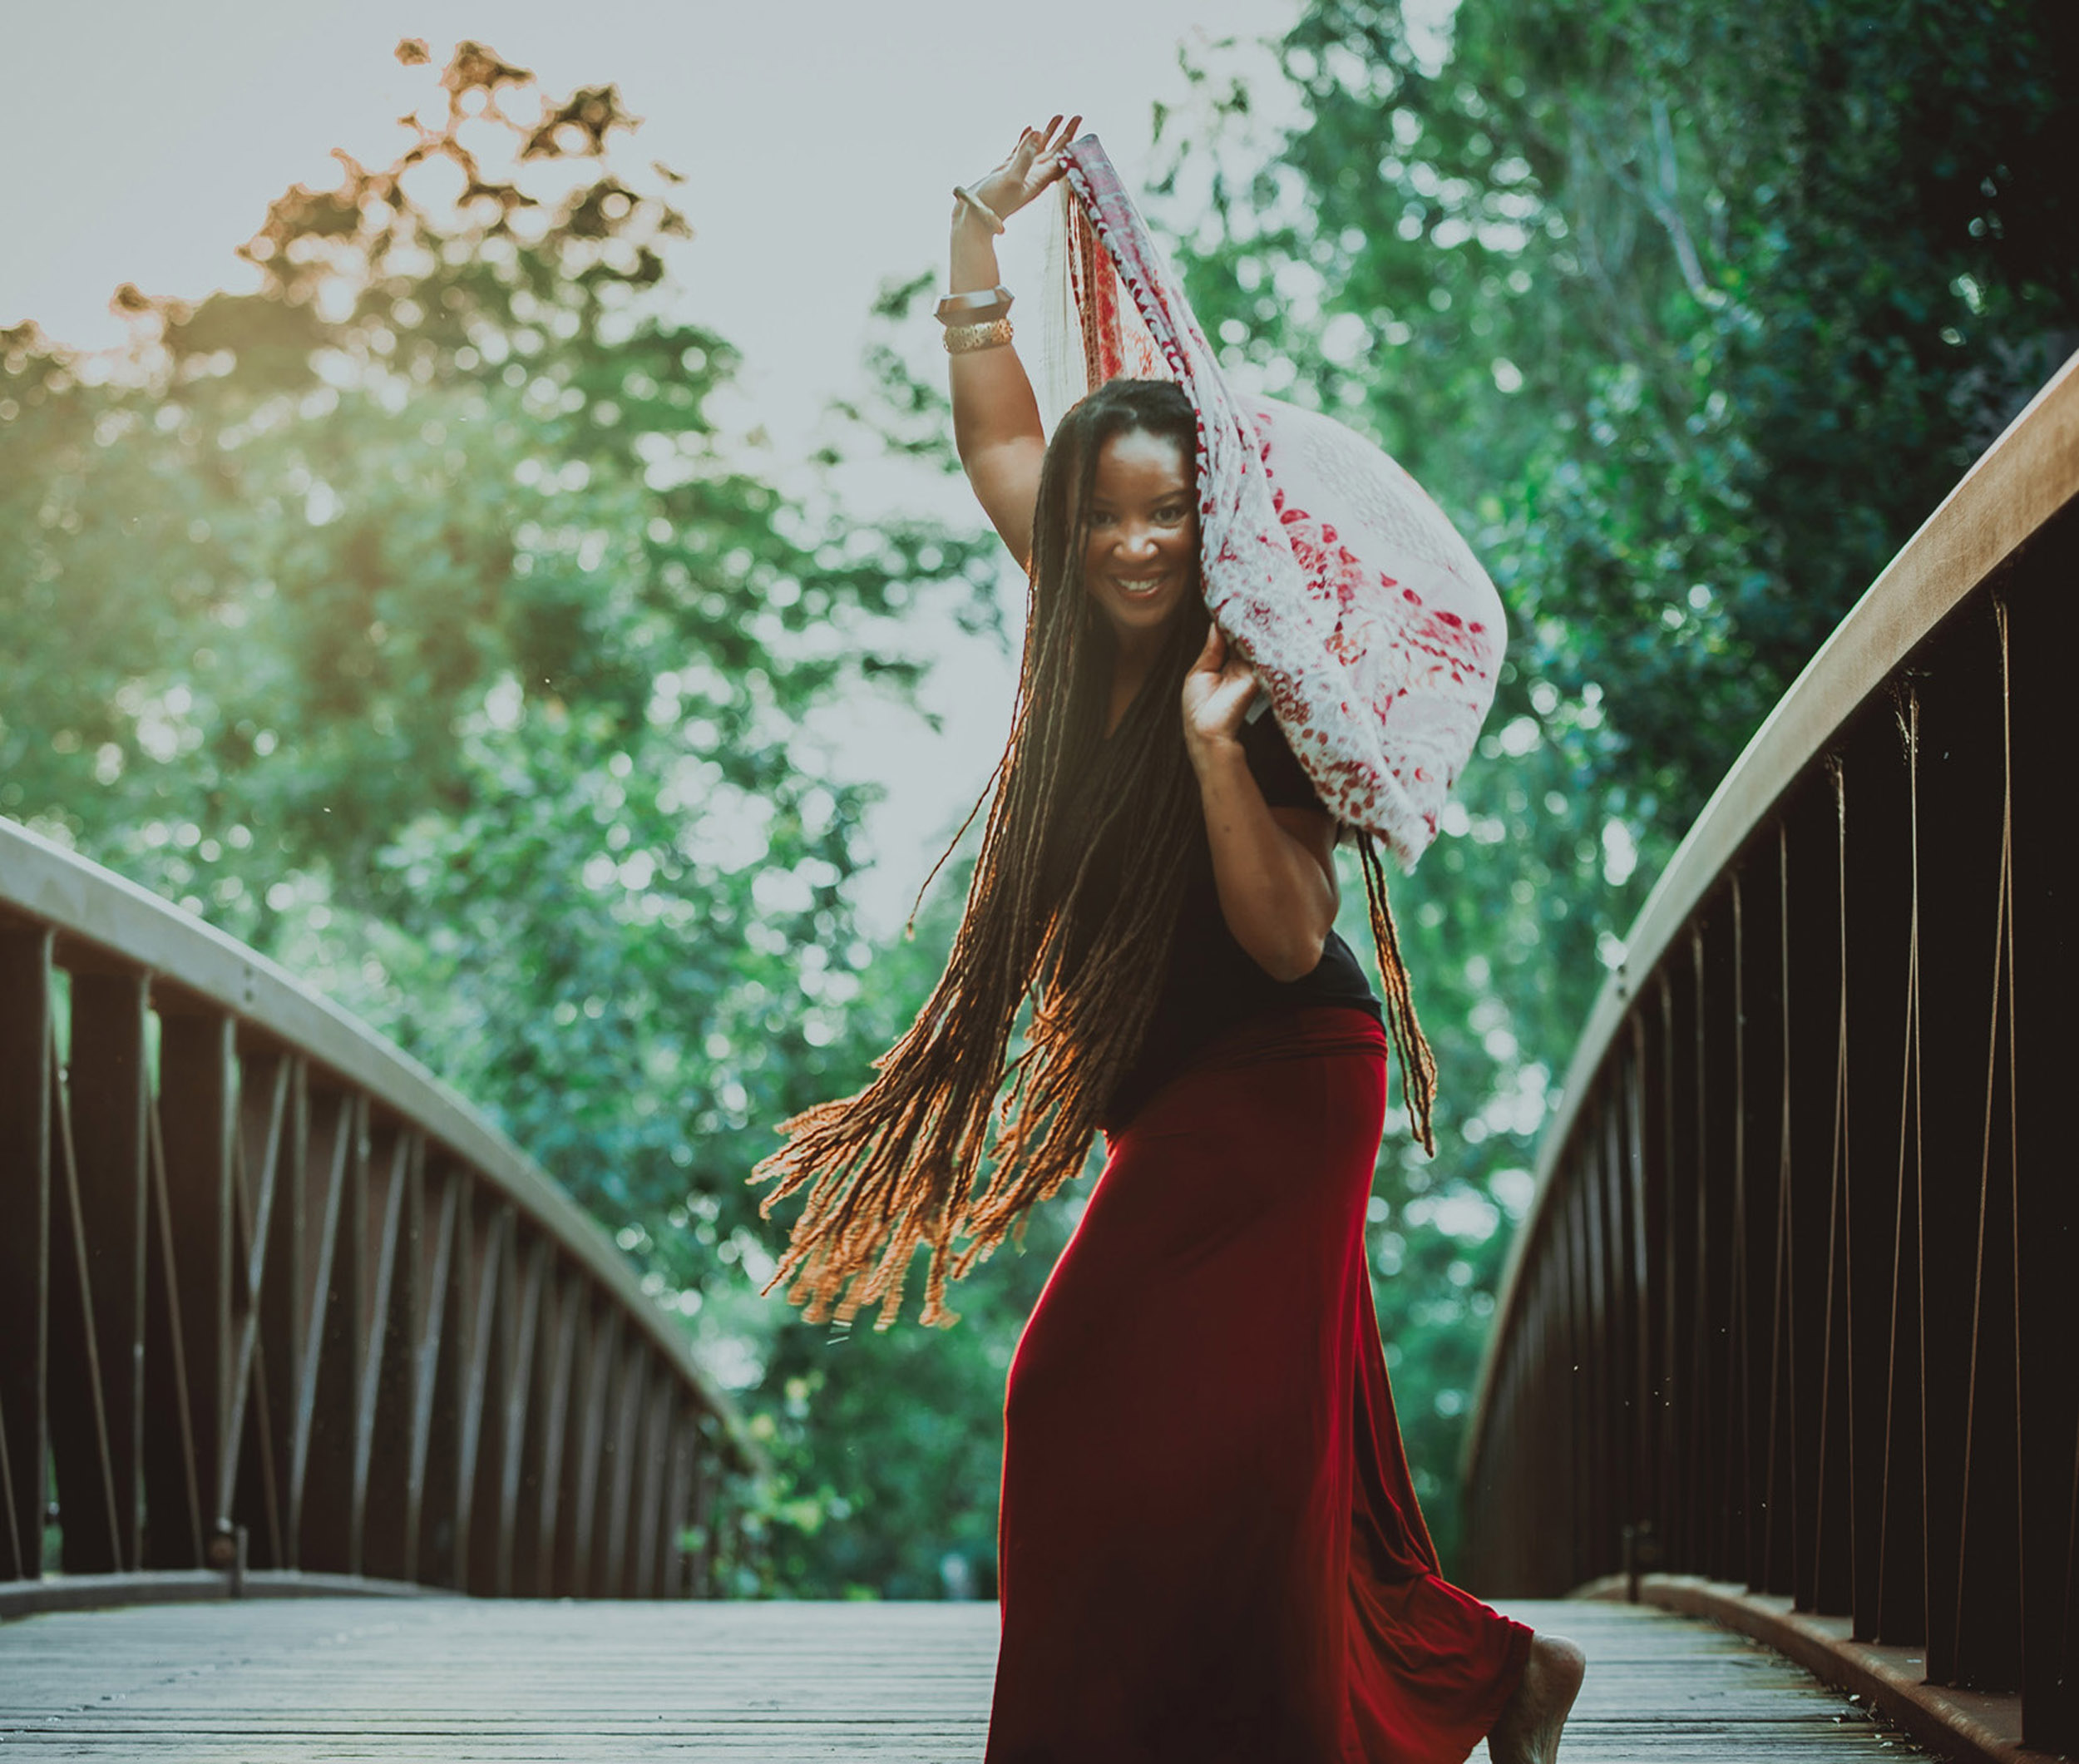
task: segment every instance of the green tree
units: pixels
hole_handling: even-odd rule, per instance
[[[914,943],[871,949],[849,911],[862,797],[833,780],[802,731],[812,709],[875,681],[900,690],[921,665],[901,621],[921,605],[985,623],[995,554],[978,532],[847,520],[828,496],[783,498],[768,463],[708,413],[734,365],[726,343],[675,313],[665,271],[679,219],[668,172],[630,163],[632,126],[610,86],[553,99],[486,49],[467,44],[436,72],[447,114],[379,170],[347,163],[337,190],[289,191],[247,249],[259,289],[189,306],[128,291],[136,343],[112,373],[23,328],[0,337],[0,811],[32,821],[265,948],[372,1019],[481,1103],[615,1232],[749,1401],[779,1469],[763,1514],[768,1586],[829,1594],[934,1592],[948,1554],[985,1567],[993,1535],[1002,1371],[1075,1203],[1052,1208],[963,1291],[960,1329],[834,1337],[753,1296],[774,1234],[742,1180],[785,1112],[856,1086],[935,978],[960,891],[943,883]],[[1451,1470],[1509,1234],[1567,1050],[1645,887],[1735,752],[1839,612],[2078,336],[2079,236],[2059,172],[2075,160],[2073,34],[2052,0],[1770,0],[1731,13],[1686,0],[1496,0],[1439,35],[1389,5],[1310,0],[1270,76],[1300,102],[1299,122],[1263,139],[1254,88],[1216,58],[1198,67],[1168,198],[1198,308],[1238,373],[1370,427],[1420,476],[1473,537],[1511,606],[1513,645],[1492,727],[1438,847],[1395,894],[1445,1088],[1434,1163],[1389,1137],[1373,1213],[1377,1291],[1411,1457],[1447,1559],[1457,1529]],[[870,447],[946,465],[944,403],[881,347],[827,462]],[[916,286],[890,289],[881,321],[900,324]]]
[[[1390,1154],[1381,1169],[1378,1290],[1412,1457],[1449,1554],[1455,1454],[1507,1233],[1481,1228],[1522,1208],[1535,1137],[1588,1007],[1649,883],[1733,758],[1859,592],[2079,338],[2079,221],[2067,168],[2079,158],[2079,34],[2057,0],[1770,0],[1731,8],[1689,0],[1494,0],[1437,17],[1385,0],[1309,0],[1267,78],[1217,53],[1196,63],[1193,107],[1164,123],[1174,151],[1168,191],[1196,307],[1236,372],[1375,433],[1457,518],[1504,593],[1513,636],[1495,712],[1439,846],[1399,888],[1425,1022],[1438,1046],[1446,1104],[1434,1164]],[[1272,85],[1299,111],[1289,128],[1262,121]]]
[[[210,917],[354,1007],[476,1100],[611,1229],[738,1382],[774,1371],[766,1428],[794,1414],[787,1308],[748,1295],[768,1235],[744,1178],[785,1114],[855,1085],[877,1039],[918,1001],[911,951],[880,967],[848,905],[864,793],[837,782],[804,728],[813,709],[867,687],[905,691],[922,668],[903,617],[920,605],[986,620],[995,565],[981,537],[916,521],[849,521],[826,494],[783,499],[753,445],[718,427],[709,406],[735,366],[725,342],[676,314],[664,272],[669,241],[685,232],[666,171],[627,166],[633,124],[610,86],[554,99],[487,49],[467,42],[427,75],[438,117],[380,169],[344,161],[336,189],[289,190],[244,250],[259,287],[191,304],[124,290],[134,346],[109,373],[25,327],[0,337],[0,625],[9,635],[0,725],[0,807]],[[995,1410],[960,1380],[990,1351],[979,1337],[938,1349],[960,1403],[901,1381],[847,1386],[852,1415],[881,1416],[874,1477],[902,1475],[901,1445]],[[858,444],[901,386],[882,376],[847,432]],[[835,1586],[818,1557],[785,1559],[807,1590]],[[781,1529],[821,1510],[779,1489]],[[877,1589],[906,1545],[894,1539],[863,1578]]]

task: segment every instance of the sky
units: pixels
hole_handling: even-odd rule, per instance
[[[676,264],[687,311],[743,351],[739,412],[770,433],[778,454],[802,452],[824,403],[857,387],[869,303],[882,280],[943,264],[952,184],[976,178],[1002,157],[1023,124],[1079,111],[1133,189],[1150,173],[1153,106],[1187,101],[1178,47],[1275,37],[1292,18],[1297,0],[1051,0],[1035,8],[960,7],[937,0],[360,0],[352,7],[294,0],[0,0],[0,32],[15,70],[0,130],[0,326],[32,319],[62,343],[101,349],[122,336],[106,303],[121,283],[190,299],[240,280],[234,253],[289,183],[335,184],[334,147],[381,164],[402,139],[393,120],[426,95],[425,71],[401,68],[393,52],[401,37],[425,38],[439,62],[458,38],[474,37],[536,73],[551,92],[611,81],[642,123],[640,150],[687,175],[681,202],[696,235]],[[851,760],[890,793],[868,833],[881,857],[864,902],[877,929],[896,923],[928,861],[917,856],[972,801],[1002,743],[1015,670],[1008,657],[949,628],[920,635],[941,660],[925,696],[942,730],[880,704],[832,731]],[[1015,224],[1003,259],[1012,284],[1024,267]]]

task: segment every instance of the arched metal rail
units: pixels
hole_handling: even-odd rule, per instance
[[[711,1594],[723,1588],[735,1539],[736,1482],[758,1463],[736,1415],[604,1233],[495,1128],[396,1048],[252,951],[141,889],[9,823],[0,822],[0,1611],[110,1598],[184,1595],[244,1576],[279,1592],[319,1576],[324,1590],[445,1588],[480,1594],[645,1598]]]
[[[1474,1584],[1497,1594],[1558,1594],[1616,1574],[1644,1596],[1725,1617],[1894,1703],[1923,1738],[1971,1757],[2006,1756],[2016,1744],[2079,1751],[2079,1179],[2074,1178],[2071,863],[2079,582],[2079,358],[2074,358],[1975,466],[1842,623],[1722,783],[1649,899],[1584,1030],[1541,1152],[1535,1202],[1516,1240],[1462,1460]]]

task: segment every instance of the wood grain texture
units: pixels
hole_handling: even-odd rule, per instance
[[[837,1758],[925,1764],[981,1757],[996,1641],[996,1608],[989,1604],[625,1603],[312,1599],[52,1613],[0,1627],[0,1742],[7,1757],[233,1761],[251,1764],[384,1757],[427,1763],[695,1757],[787,1764]],[[1638,1607],[1524,1603],[1508,1608],[1526,1622],[1573,1635],[1590,1653],[1590,1674],[1563,1751],[1563,1764],[1732,1764],[1826,1757],[1843,1763],[1914,1755],[1854,1707],[1785,1660],[1725,1630]]]

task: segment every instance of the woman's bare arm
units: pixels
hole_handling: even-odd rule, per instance
[[[1040,413],[1028,375],[1011,344],[965,352],[950,358],[956,447],[974,491],[992,524],[1021,565],[1030,565],[1033,516],[1046,443]],[[1001,218],[1027,205],[1063,174],[1059,150],[1072,136],[1081,119],[1054,117],[1043,131],[1027,128],[1005,162],[971,187],[979,199]],[[1000,279],[992,230],[970,205],[956,198],[952,220],[950,291],[957,294],[994,289]]]
[[[1325,811],[1267,806],[1237,742],[1217,765],[1200,770],[1200,783],[1217,895],[1224,921],[1241,946],[1272,978],[1286,982],[1303,978],[1319,965],[1337,911],[1338,892],[1331,865],[1336,824]]]
[[[1319,964],[1336,916],[1339,898],[1333,867],[1335,822],[1321,809],[1268,807],[1249,768],[1239,738],[1242,719],[1257,687],[1245,663],[1230,655],[1217,625],[1185,683],[1183,699],[1186,741],[1200,787],[1217,895],[1224,921],[1241,946],[1271,977],[1285,982],[1302,978]]]

